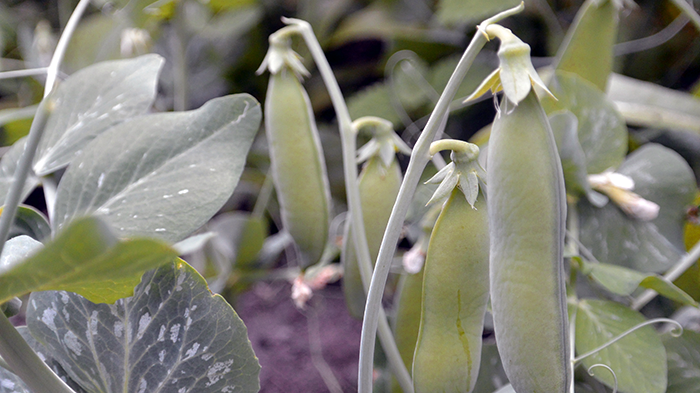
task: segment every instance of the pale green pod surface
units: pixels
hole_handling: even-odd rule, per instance
[[[472,209],[461,190],[455,188],[446,202],[433,230],[428,249],[424,269],[424,275],[421,323],[413,363],[413,380],[416,393],[447,392],[469,392],[473,389],[479,370],[481,354],[483,324],[489,293],[488,269],[489,237],[487,208],[483,196],[479,196]]]
[[[424,268],[416,274],[403,274],[399,282],[398,289],[398,296],[395,305],[396,312],[393,327],[394,338],[401,357],[408,370],[411,369],[420,324],[421,312],[423,276]],[[397,393],[401,393],[402,391],[397,381],[393,377],[391,391]]]
[[[330,194],[325,163],[320,142],[308,96],[296,75],[287,67],[270,76],[265,105],[265,126],[269,147],[273,178],[281,212],[283,226],[291,235],[299,249],[301,256],[300,265],[304,268],[319,261],[328,239],[330,208]]]
[[[392,160],[388,168],[384,166],[379,155],[375,155],[368,160],[359,176],[359,192],[366,235],[372,263],[376,261],[382,238],[401,184],[402,178],[400,167],[396,159]],[[354,243],[351,234],[350,224],[346,226],[345,237],[341,257],[344,269],[343,288],[346,301],[350,314],[359,319],[363,316],[366,297],[361,279]]]
[[[532,90],[516,108],[507,110],[504,102],[501,107],[501,112],[492,125],[487,164],[488,206],[491,232],[490,265],[491,301],[497,345],[508,378],[518,393],[567,393],[571,368],[568,340],[567,314],[563,274],[563,248],[566,207],[563,174],[554,139],[546,116],[535,94]]]

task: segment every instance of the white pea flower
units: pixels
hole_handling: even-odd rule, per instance
[[[599,174],[588,175],[588,181],[592,188],[605,194],[630,217],[643,221],[649,221],[655,219],[658,215],[660,209],[659,205],[640,196],[632,191],[634,188],[634,183],[633,179],[625,175],[610,171]]]

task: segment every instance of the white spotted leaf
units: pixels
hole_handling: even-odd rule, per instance
[[[29,332],[26,326],[22,326],[16,328],[28,344],[45,362],[53,372],[59,376],[75,393],[87,393],[79,385],[72,381],[65,371],[56,360],[51,357],[46,350]],[[1,367],[0,368],[0,393],[32,393],[23,381],[15,374]]]
[[[58,85],[56,89],[47,99],[51,100],[53,109],[48,119],[45,131],[38,148],[33,167],[34,171],[41,176],[51,173],[69,164],[91,140],[114,125],[133,117],[142,115],[148,112],[156,96],[156,85],[164,60],[161,56],[151,54],[132,59],[103,62],[82,69]]]
[[[257,392],[259,388],[259,365],[247,336],[247,329],[235,312],[220,295],[212,295],[202,277],[182,260],[145,273],[133,296],[120,300],[113,305],[95,304],[76,294],[60,291],[34,292],[28,302],[27,323],[31,333],[56,359],[71,378],[89,392],[136,393],[153,392],[170,393]]]
[[[57,230],[76,217],[93,214],[104,218],[121,237],[146,236],[155,237],[171,242],[182,240],[212,217],[231,196],[244,167],[247,154],[260,123],[261,111],[259,103],[250,95],[239,94],[212,99],[197,110],[183,112],[154,114],[140,117],[115,126],[92,141],[66,171],[58,187],[53,229]]]
[[[668,361],[668,382],[667,393],[700,393],[700,333],[686,329],[680,337],[674,337],[668,334],[663,337],[663,341],[667,351]]]

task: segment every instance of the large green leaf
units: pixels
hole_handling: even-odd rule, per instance
[[[156,82],[164,60],[159,55],[147,55],[134,59],[113,61],[100,63],[80,70],[58,86],[48,99],[53,103],[44,133],[35,156],[33,169],[40,176],[53,172],[69,164],[92,139],[109,128],[132,117],[144,114],[149,110],[156,95]]]
[[[601,207],[605,205],[608,201],[607,197],[592,190],[587,178],[586,163],[586,159],[585,154],[578,139],[578,121],[575,115],[568,111],[563,111],[552,114],[549,119],[558,149],[562,165],[567,193],[574,195],[585,195],[593,205]]]
[[[668,385],[666,393],[700,393],[700,333],[686,329],[680,337],[674,337],[670,335],[664,336],[664,344],[667,350],[668,364]]]
[[[73,381],[70,378],[65,371],[60,365],[46,350],[29,332],[26,326],[17,327],[18,331],[28,344],[63,381],[67,383],[70,388],[77,393],[86,393],[83,389]],[[13,373],[0,367],[0,393],[32,393],[31,391],[21,379]]]
[[[596,258],[602,262],[624,266],[646,272],[661,272],[671,267],[684,254],[683,229],[686,207],[692,203],[696,187],[693,173],[687,163],[676,152],[656,144],[647,144],[630,155],[616,171],[632,178],[635,184],[634,192],[660,206],[658,217],[651,221],[641,221],[628,216],[611,202],[602,208],[594,207],[582,200],[578,204],[580,220],[580,240],[592,251]]]
[[[653,83],[635,79],[619,74],[612,74],[609,81],[607,95],[615,104],[617,109],[625,118],[629,124],[654,128],[668,128],[689,131],[700,134],[700,99],[688,93],[670,89]]]
[[[685,305],[698,306],[693,298],[682,290],[666,279],[656,274],[650,274],[638,272],[638,271],[614,265],[599,263],[588,263],[581,261],[582,265],[582,272],[609,291],[615,294],[623,296],[630,296],[639,287],[651,289],[668,298]]]
[[[9,233],[8,238],[12,238],[17,236],[24,235],[28,236],[36,240],[42,241],[49,238],[51,234],[50,225],[47,218],[39,211],[33,207],[21,205],[19,206]],[[0,213],[4,209],[0,206]]]
[[[612,368],[617,377],[618,387],[621,392],[634,393],[665,393],[667,381],[666,351],[658,335],[652,326],[646,326],[625,337],[596,353],[582,360],[583,364],[586,368],[596,364],[605,364]],[[633,327],[646,321],[641,314],[615,302],[591,299],[579,301],[576,317],[576,353],[581,355],[599,347]],[[612,387],[615,383],[612,375],[608,372],[599,371],[595,373],[595,378]]]
[[[211,294],[204,280],[193,268],[181,261],[147,272],[131,297],[117,301],[114,305],[94,304],[75,294],[61,291],[35,292],[30,296],[27,313],[27,324],[33,336],[44,345],[73,379],[91,393],[106,392],[142,393],[147,392],[257,392],[259,388],[258,374],[260,367],[249,342],[246,328],[233,309],[220,296]]]
[[[606,96],[603,92],[590,82],[575,74],[561,71],[556,71],[548,86],[559,101],[555,101],[548,97],[543,99],[543,104],[548,114],[563,110],[567,110],[573,113],[578,121],[578,138],[586,158],[586,167],[589,174],[600,173],[612,167],[616,167],[621,164],[627,151],[628,139],[627,127],[623,118],[616,110],[613,103]]]
[[[161,241],[153,239],[131,239],[119,242],[107,224],[94,217],[77,219],[62,231],[40,251],[35,252],[42,244],[26,236],[20,236],[9,240],[0,263],[0,303],[29,292],[53,289],[68,290],[79,293],[96,302],[112,303],[118,299],[131,295],[143,272],[173,260],[177,256],[177,252]]]
[[[245,164],[246,156],[260,123],[261,112],[259,103],[246,93],[213,99],[197,110],[175,113],[166,113],[143,116],[121,124],[102,134],[91,143],[66,171],[58,188],[57,194],[54,229],[60,228],[76,217],[91,214],[102,216],[122,236],[153,236],[172,242],[179,241],[198,228],[216,213],[232,194]]]
[[[26,142],[26,138],[22,138],[13,145],[2,157],[0,161],[0,204],[4,204],[6,197],[11,185],[13,182],[18,163],[25,148]],[[30,171],[23,188],[20,200],[24,200],[39,183],[39,178]]]

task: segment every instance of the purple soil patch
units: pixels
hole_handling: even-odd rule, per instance
[[[332,285],[315,293],[305,310],[297,310],[290,297],[291,285],[282,282],[256,284],[253,289],[241,295],[236,301],[236,311],[247,326],[250,340],[262,367],[260,375],[261,389],[262,393],[328,392],[329,390],[314,362],[310,340],[310,333],[313,339],[311,343],[322,348],[323,358],[344,392],[352,392],[357,390],[357,369],[361,328],[361,321],[352,318],[347,312],[340,285]]]

